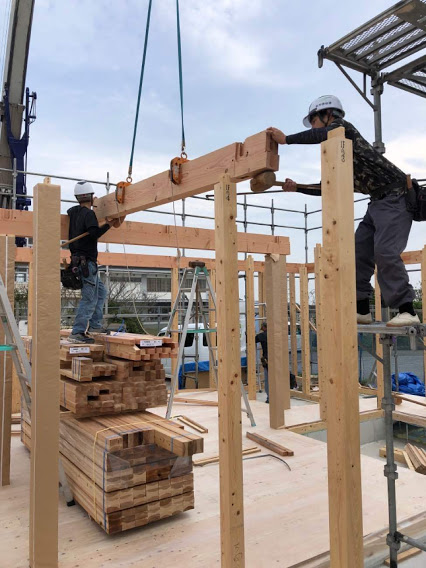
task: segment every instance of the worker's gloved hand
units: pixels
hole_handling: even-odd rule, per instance
[[[274,141],[275,141],[279,144],[286,144],[286,135],[280,130],[274,127],[270,127],[266,129],[267,133],[271,134],[272,137]]]
[[[294,181],[288,178],[286,178],[284,183],[282,187],[282,190],[285,192],[296,192],[297,190],[297,183]]]
[[[126,216],[124,214],[124,216],[117,218],[107,218],[105,219],[107,223],[111,225],[112,227],[116,228],[120,227],[124,220]]]

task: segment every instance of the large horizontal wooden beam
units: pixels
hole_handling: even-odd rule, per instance
[[[216,269],[216,262],[214,258],[186,257],[181,257],[178,264],[177,258],[173,256],[130,254],[110,252],[100,252],[98,255],[98,261],[100,265],[115,267],[146,268],[170,269],[179,267],[184,268],[188,267],[189,262],[197,260],[205,262],[207,269]],[[15,259],[16,263],[27,264],[31,262],[33,257],[33,248],[16,248],[16,255]],[[287,263],[287,272],[292,273],[299,273],[301,264],[296,263]],[[264,272],[265,264],[263,261],[254,261],[254,272]],[[67,250],[63,250],[58,254],[59,262],[63,259],[70,260],[70,252]],[[246,271],[247,262],[244,260],[238,260],[238,271]]]
[[[119,217],[121,213],[128,214],[147,209],[160,205],[210,191],[225,173],[229,175],[233,182],[249,179],[264,171],[278,171],[279,165],[278,144],[272,140],[270,135],[263,131],[248,138],[242,143],[235,143],[197,158],[190,160],[182,165],[182,182],[178,185],[171,184],[168,170],[142,181],[133,184],[126,188],[124,203],[118,204],[113,193],[95,200],[96,214],[100,220],[106,217]]]
[[[187,227],[126,221],[119,228],[110,230],[99,240],[102,242],[119,244],[175,248],[177,246],[188,249],[209,250],[215,250],[215,230]],[[288,255],[290,251],[290,243],[288,237],[239,232],[237,242],[238,252],[265,254],[269,253],[284,254]],[[32,220],[32,212],[4,209],[0,209],[0,234],[27,237],[33,237]],[[68,215],[61,215],[61,239],[68,240]]]

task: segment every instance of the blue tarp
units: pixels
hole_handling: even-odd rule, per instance
[[[198,364],[198,368],[200,372],[209,371],[209,361],[200,361]],[[185,363],[184,367],[185,369],[185,373],[195,373],[195,362],[188,362],[190,363]],[[179,388],[182,389],[184,388],[182,377],[182,364],[179,369]],[[247,362],[247,358],[242,356],[241,361],[241,366],[246,368]]]
[[[399,392],[403,394],[408,394],[412,395],[425,396],[425,384],[421,382],[419,378],[412,373],[408,372],[406,373],[399,373]],[[392,373],[392,390],[396,391],[395,375]]]

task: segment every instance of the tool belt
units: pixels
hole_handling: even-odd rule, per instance
[[[87,278],[90,273],[89,271],[88,260],[85,256],[81,255],[72,255],[70,265],[66,265],[65,268],[61,269],[61,281],[62,285],[66,288],[77,290],[83,287],[83,277]]]
[[[416,179],[412,179],[408,174],[407,179],[406,208],[409,212],[413,213],[413,220],[418,222],[422,221],[426,221],[426,186],[421,186]]]

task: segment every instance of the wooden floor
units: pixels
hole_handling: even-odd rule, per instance
[[[268,426],[268,405],[262,402],[253,402],[252,407],[257,424],[256,431],[294,450],[294,456],[285,458],[291,469],[270,456],[244,461],[246,560],[246,567],[253,568],[285,567],[297,565],[310,566],[328,565],[318,561],[304,562],[328,551],[328,518],[326,445],[322,442],[283,430],[271,430]],[[60,504],[59,568],[112,568],[136,566],[140,568],[208,568],[220,565],[219,524],[219,469],[217,464],[195,469],[195,510],[148,526],[111,537],[106,535],[85,513],[79,506],[67,508],[62,498]],[[13,440],[12,469],[12,486],[0,490],[0,566],[10,568],[28,568],[28,513],[29,455],[16,436]],[[386,481],[383,475],[383,462],[362,455],[364,527],[367,542],[373,543],[369,551],[380,549],[374,535],[387,527]],[[426,502],[418,496],[426,495],[426,477],[401,467],[397,483],[398,521],[408,525],[426,525]],[[205,435],[205,457],[217,454],[217,408],[175,404],[174,415],[184,414],[209,428],[209,433]],[[308,404],[288,410],[288,420],[316,420],[317,405]],[[254,430],[243,413],[243,431]],[[375,404],[375,399],[362,399],[362,405],[367,405]],[[243,447],[254,446],[253,442],[244,437]],[[216,394],[212,393],[202,397],[213,399]]]

